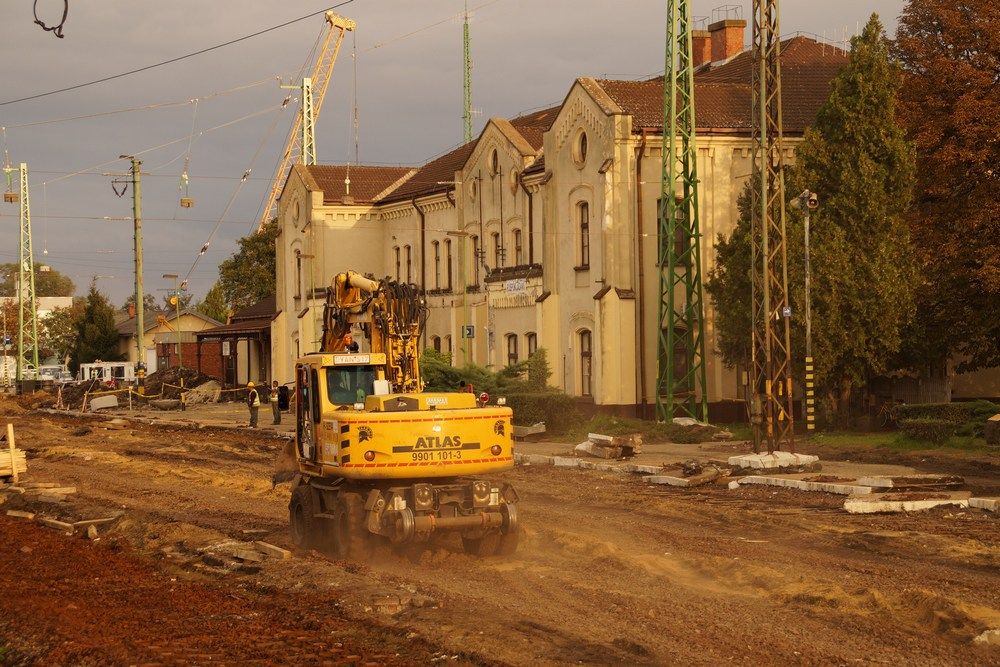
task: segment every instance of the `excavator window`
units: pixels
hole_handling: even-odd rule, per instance
[[[355,403],[364,402],[366,397],[374,392],[374,382],[376,378],[376,368],[371,366],[339,366],[326,368],[328,397],[330,402],[335,405],[351,405]]]

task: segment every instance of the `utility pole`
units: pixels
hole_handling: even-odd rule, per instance
[[[128,159],[131,163],[131,177],[133,200],[135,271],[136,340],[137,350],[136,376],[140,395],[144,392],[144,380],[146,367],[145,360],[144,327],[144,305],[142,243],[141,212],[141,161],[133,156],[121,155],[121,159]]]
[[[668,0],[668,6],[664,85],[661,190],[658,218],[658,262],[660,269],[660,285],[658,341],[659,363],[656,397],[657,420],[668,422],[680,413],[702,421],[707,421],[707,375],[705,361],[704,318],[700,252],[701,241],[699,211],[691,23],[690,0]]]
[[[471,86],[472,82],[471,75],[472,65],[470,43],[470,38],[468,4],[466,0],[465,5],[463,29],[463,53],[464,57],[463,64],[464,77],[463,88],[463,97],[464,143],[468,143],[472,141],[472,97]]]
[[[180,275],[167,273],[161,276],[165,279],[173,279],[174,287],[171,293],[171,300],[175,308],[175,325],[176,341],[178,360],[178,368],[183,370],[182,344],[180,312],[181,291],[184,287],[178,288],[177,280]]]
[[[783,134],[781,94],[779,0],[753,0],[752,55],[752,119],[751,132],[753,163],[752,174],[751,270],[752,334],[751,359],[751,417],[754,453],[760,453],[761,445],[766,443],[768,454],[786,447],[794,453],[790,327],[791,310],[788,295]]]
[[[24,377],[25,353],[30,350],[34,376],[32,379],[37,379],[38,365],[38,348],[37,315],[32,242],[28,185],[28,169],[26,163],[20,163],[19,168],[20,190],[20,201],[19,266],[17,291],[19,304],[18,313],[18,351],[16,373],[16,378],[20,391],[20,384]]]

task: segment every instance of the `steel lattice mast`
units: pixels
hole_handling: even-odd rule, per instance
[[[308,164],[307,159],[312,159],[315,164],[315,147],[314,122],[319,116],[332,75],[335,63],[344,38],[347,31],[352,31],[356,26],[355,22],[328,11],[325,16],[329,29],[325,36],[312,72],[312,76],[304,80],[303,89],[303,111],[307,106],[311,107],[310,122],[305,124],[301,113],[295,118],[282,155],[274,175],[269,193],[258,226],[258,232],[270,220],[277,216],[277,200],[291,164],[298,162]],[[306,101],[306,81],[311,93]]]
[[[663,125],[661,191],[658,214],[658,260],[660,268],[660,288],[658,342],[659,365],[656,398],[657,418],[662,421],[670,420],[679,413],[701,420],[707,419],[707,405],[703,297],[701,273],[699,212],[690,1],[686,0],[668,0]]]
[[[36,302],[28,184],[28,169],[26,163],[19,164],[20,191],[19,195],[20,201],[19,263],[17,287],[18,301],[18,351],[16,377],[18,382],[24,379],[24,366],[28,358],[25,353],[30,354],[30,360],[33,365],[33,371],[36,375],[39,364],[38,351],[37,313]]]
[[[759,452],[763,441],[769,453],[784,448],[794,451],[790,333],[790,317],[787,272],[783,137],[781,95],[779,0],[753,0],[752,137],[753,164],[752,177],[752,299],[751,416],[754,427],[754,451]]]

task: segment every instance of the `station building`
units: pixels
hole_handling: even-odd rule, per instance
[[[599,409],[624,414],[649,414],[655,402],[659,285],[657,208],[660,196],[663,78],[634,81],[580,77],[571,83],[561,104],[510,118],[490,118],[477,138],[414,168],[334,165],[294,166],[279,199],[276,315],[271,326],[272,378],[291,382],[295,356],[318,349],[326,287],[334,274],[346,269],[417,283],[425,288],[430,312],[424,345],[450,353],[456,366],[470,362],[497,368],[522,360],[538,348],[546,348],[552,372],[551,383]],[[751,53],[744,49],[746,22],[730,18],[695,33],[695,96],[703,278],[715,265],[714,240],[735,228],[738,197],[751,171]],[[832,80],[848,60],[844,50],[804,37],[794,37],[782,43],[783,117],[788,161],[828,94]],[[706,342],[709,402],[719,409],[742,396],[739,369],[727,368],[715,350],[714,312],[706,298]]]

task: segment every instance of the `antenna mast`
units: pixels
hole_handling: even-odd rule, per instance
[[[467,0],[465,5],[463,29],[464,80],[463,84],[464,102],[463,112],[464,128],[464,143],[468,143],[472,141],[472,95],[471,86],[472,82],[471,75],[472,65],[470,45],[469,17]]]
[[[20,192],[20,206],[19,263],[17,288],[18,292],[18,350],[16,378],[19,383],[24,379],[24,367],[29,358],[25,354],[30,352],[30,360],[33,365],[32,378],[36,380],[39,362],[38,347],[37,315],[29,201],[28,182],[28,169],[26,163],[20,163],[19,168]]]

